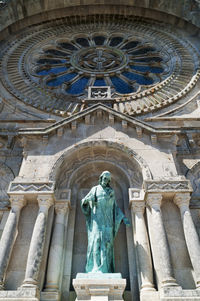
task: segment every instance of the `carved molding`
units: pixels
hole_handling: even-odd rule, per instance
[[[149,195],[148,193],[147,200],[147,204],[152,208],[156,207],[160,208],[162,200],[162,194],[158,193],[150,193]]]
[[[127,175],[130,180],[130,186],[135,187],[141,187],[142,183],[142,177],[145,179],[151,179],[151,173],[147,164],[136,152],[128,147],[123,143],[118,143],[114,141],[100,140],[94,140],[89,142],[79,143],[72,147],[64,151],[55,163],[50,174],[50,179],[54,181],[56,178],[61,166],[63,166],[64,162],[68,162],[65,169],[64,182],[60,178],[61,187],[65,187],[70,184],[70,179],[75,170],[77,170],[81,166],[95,160],[107,162],[117,165],[126,172]],[[115,159],[113,156],[109,156],[109,151],[113,152],[114,151],[118,154],[120,151],[123,156],[123,160],[119,160],[117,155]],[[72,163],[70,157],[71,155],[75,156],[75,153],[77,153],[77,159]],[[98,152],[98,148],[102,149],[102,147],[107,150],[105,155],[100,152]],[[84,157],[80,158],[82,152],[85,153]],[[84,151],[90,148],[90,153]]]
[[[25,196],[19,195],[12,195],[10,198],[11,208],[18,207],[21,209],[22,208],[26,205],[26,201],[24,197]]]
[[[40,195],[37,197],[38,203],[40,208],[44,208],[45,207],[46,209],[50,208],[53,204],[54,203],[54,199],[53,199],[52,195],[42,195],[44,194]]]
[[[68,212],[70,208],[70,201],[65,201],[67,202],[56,202],[55,205],[55,211],[57,215],[60,214],[64,214],[62,215],[66,214],[67,210]]]
[[[131,209],[132,209],[134,213],[142,213],[143,215],[145,208],[145,202],[141,201],[132,201],[131,204]]]
[[[189,207],[189,205],[191,197],[189,193],[177,193],[174,197],[174,202],[180,209],[183,206]]]
[[[181,192],[191,192],[193,191],[192,188],[190,181],[186,180],[160,180],[156,181],[152,180],[148,180],[144,182],[145,191],[150,192],[172,192],[176,193],[180,191]]]
[[[56,191],[56,200],[59,204],[60,202],[62,203],[66,203],[64,202],[69,201],[70,203],[71,197],[71,189],[58,189],[60,190]]]
[[[25,182],[11,182],[9,186],[8,193],[9,195],[18,194],[53,194],[55,189],[55,183],[54,181],[50,181],[48,182],[34,182],[36,183],[30,182],[31,183]]]

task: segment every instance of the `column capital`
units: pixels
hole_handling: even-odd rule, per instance
[[[37,199],[38,201],[39,207],[46,207],[48,209],[53,205],[54,201],[54,200],[52,195],[38,195]]]
[[[145,208],[145,202],[143,201],[131,201],[131,209],[132,209],[134,213],[142,213],[143,215]]]
[[[65,214],[68,210],[69,212],[70,206],[70,201],[64,201],[66,202],[61,202],[55,203],[55,210],[56,214]]]
[[[10,200],[11,208],[15,208],[13,207],[20,209],[21,209],[26,205],[26,201],[24,195],[12,195],[11,197],[10,195]]]
[[[147,196],[147,200],[146,198],[147,203],[150,207],[157,206],[161,207],[159,206],[161,206],[162,198],[162,194],[158,193],[149,193]]]
[[[179,193],[175,194],[175,195],[173,200],[176,205],[180,208],[181,206],[185,206],[189,207],[190,200],[191,198],[190,193]]]

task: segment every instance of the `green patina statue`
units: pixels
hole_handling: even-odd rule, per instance
[[[92,272],[93,273],[101,272],[102,273],[114,273],[114,252],[113,248],[114,240],[118,231],[121,222],[123,222],[127,225],[130,225],[130,223],[117,205],[115,199],[114,190],[110,187],[111,175],[109,171],[104,171],[99,178],[99,185],[93,187],[87,195],[81,201],[81,207],[84,214],[86,218],[86,222],[88,235],[88,245],[87,254],[86,273]]]

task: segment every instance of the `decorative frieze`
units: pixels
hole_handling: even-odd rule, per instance
[[[192,192],[192,187],[190,181],[186,180],[181,180],[181,179],[179,180],[148,180],[144,182],[144,187],[145,191],[151,192],[151,193],[155,192],[160,193],[168,192],[172,192],[176,193],[180,191],[181,192]]]
[[[8,193],[9,195],[16,194],[30,194],[41,193],[45,194],[46,193],[51,194],[49,193],[54,193],[55,186],[55,182],[54,181],[50,181],[48,182],[29,182],[31,183],[25,182],[11,182],[8,189]]]

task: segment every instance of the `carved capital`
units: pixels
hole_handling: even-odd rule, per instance
[[[26,200],[25,200],[24,196],[20,195],[12,195],[10,198],[11,207],[13,210],[13,208],[21,210],[26,204]]]
[[[151,208],[158,207],[160,208],[162,200],[162,194],[158,193],[150,193],[149,195],[148,193],[147,199],[147,203]]]
[[[67,211],[68,212],[70,207],[70,203],[68,200],[67,202],[57,203],[55,205],[55,212],[57,215],[60,214],[65,215]]]
[[[190,194],[188,193],[177,193],[174,197],[174,202],[180,209],[183,206],[185,206],[189,208],[190,198],[191,200]]]
[[[39,206],[40,208],[42,207],[48,209],[53,205],[54,201],[52,195],[38,195],[37,199],[38,201]]]
[[[143,202],[132,201],[131,204],[131,209],[132,209],[134,213],[139,213],[144,214],[145,207],[145,203]]]

